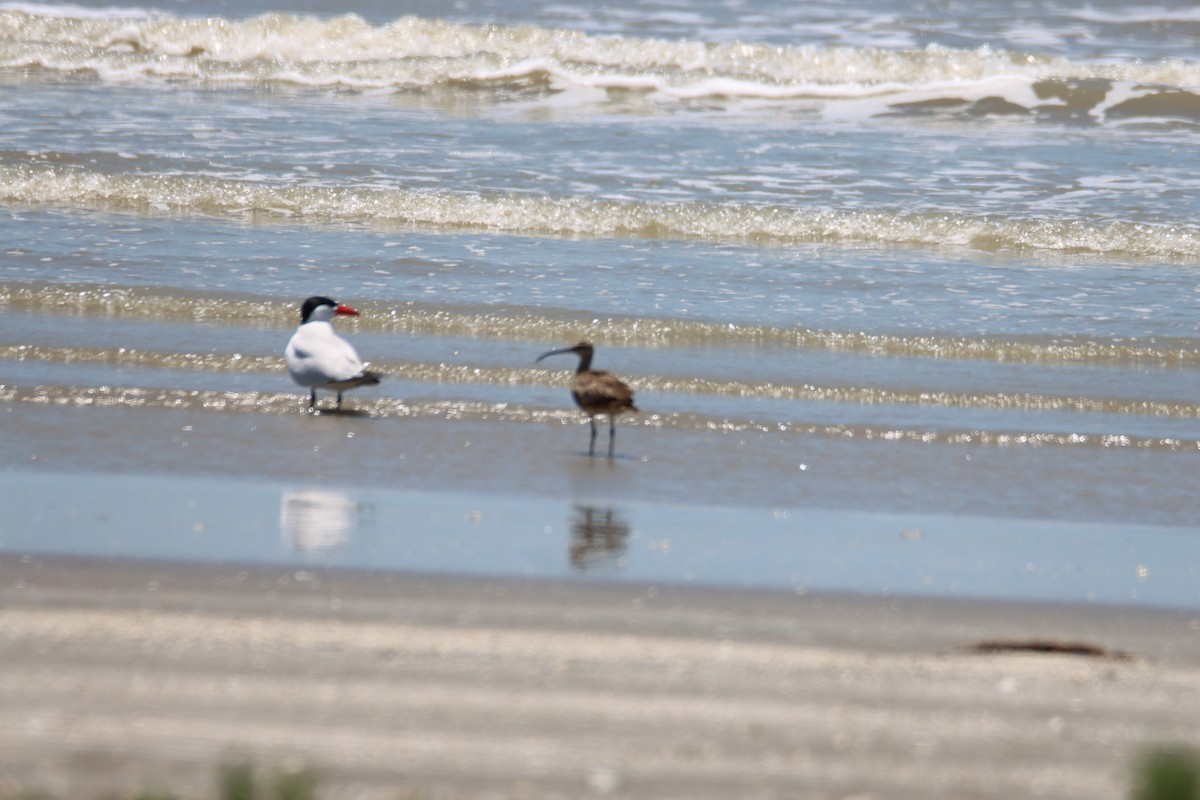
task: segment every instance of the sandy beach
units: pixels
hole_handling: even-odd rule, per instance
[[[193,798],[211,795],[217,765],[248,757],[267,770],[303,765],[317,771],[323,798],[789,797],[838,798],[1121,798],[1128,794],[1131,765],[1148,745],[1200,741],[1200,615],[1193,611],[1030,605],[588,583],[449,578],[403,574],[7,556],[0,565],[0,797],[28,788],[82,800],[147,788],[166,788]],[[1053,643],[1065,653],[1008,652],[1008,644]]]

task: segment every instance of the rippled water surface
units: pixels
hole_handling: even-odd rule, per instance
[[[258,4],[0,4],[0,447],[11,476],[62,499],[64,516],[15,518],[0,547],[156,557],[303,560],[312,548],[280,545],[298,525],[318,548],[331,563],[425,569],[978,595],[1199,605],[1196,468],[1200,453],[1200,182],[1190,158],[1200,143],[1200,66],[1192,51],[1200,15],[1188,5],[916,4],[641,3],[600,8],[570,3]],[[387,380],[346,395],[350,414],[309,416],[281,361],[302,298],[329,294],[363,313],[337,324]],[[620,420],[616,459],[586,457],[587,421],[570,406],[570,357],[533,363],[538,353],[588,337],[597,344],[597,362],[634,386],[640,412]],[[187,511],[189,484],[210,503],[224,481],[233,513],[220,515],[226,536],[114,547],[102,524],[145,489],[146,475],[171,476],[163,492],[180,504],[141,519],[147,532]],[[469,539],[525,541],[520,557],[456,560],[429,508],[471,522]],[[104,473],[110,508],[82,496],[79,477]],[[263,516],[280,491],[303,499]],[[333,491],[334,508],[303,496]],[[387,508],[378,517],[336,509]]]

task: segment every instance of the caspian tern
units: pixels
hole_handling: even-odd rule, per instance
[[[313,296],[304,301],[301,310],[301,323],[286,347],[285,356],[290,376],[298,385],[310,388],[310,410],[316,410],[318,388],[337,391],[337,409],[341,408],[343,391],[363,385],[376,385],[380,383],[381,373],[366,370],[354,347],[334,331],[331,321],[336,315],[358,315],[357,310],[322,296]]]
[[[589,342],[585,341],[572,347],[553,350],[538,356],[536,362],[554,355],[569,353],[579,355],[579,364],[572,383],[572,396],[577,406],[588,415],[591,427],[589,456],[594,455],[596,432],[595,416],[601,414],[607,415],[610,423],[609,448],[608,454],[611,458],[614,454],[615,436],[615,419],[619,414],[638,411],[633,402],[634,392],[628,385],[610,373],[590,369],[595,347]]]

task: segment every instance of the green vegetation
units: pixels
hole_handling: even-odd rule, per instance
[[[224,767],[220,779],[220,797],[224,800],[255,800],[256,794],[255,778],[252,767],[246,763]]]
[[[1200,756],[1184,748],[1163,746],[1147,751],[1135,766],[1131,800],[1200,800]],[[242,762],[227,765],[219,771],[216,796],[221,800],[317,800],[316,777],[310,769],[299,768],[278,770],[272,775],[265,789],[260,786],[260,774],[251,764]],[[171,792],[144,792],[127,797],[115,797],[110,800],[182,800]],[[50,795],[36,791],[24,791],[16,794],[0,796],[0,800],[54,800]],[[420,792],[397,794],[397,800],[420,800],[425,796]]]
[[[1133,800],[1200,800],[1200,761],[1195,754],[1179,748],[1161,747],[1148,752],[1142,759],[1136,771]]]
[[[221,800],[316,800],[316,778],[310,770],[304,769],[283,770],[276,773],[270,790],[260,792],[253,767],[246,763],[227,765],[222,769],[220,777],[219,794]]]
[[[317,800],[317,781],[313,771],[305,768],[278,769],[264,784],[262,772],[248,763],[240,762],[229,764],[221,768],[217,777],[215,796],[220,800]],[[167,791],[144,791],[131,795],[112,795],[105,800],[185,800],[184,796]],[[34,790],[19,791],[15,794],[8,794],[0,787],[0,800],[60,800],[49,794]],[[419,790],[399,790],[394,800],[428,800],[427,795]]]
[[[317,800],[316,788],[317,782],[313,771],[306,769],[285,769],[274,773],[267,789],[262,789],[254,767],[247,763],[237,763],[224,766],[218,774],[217,797],[221,800]],[[127,797],[114,797],[110,800],[181,800],[180,796],[170,792],[160,791],[144,791]],[[50,795],[35,791],[25,791],[12,796],[4,795],[1,800],[53,800]]]

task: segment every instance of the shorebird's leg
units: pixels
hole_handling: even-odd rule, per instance
[[[312,388],[310,394],[310,403],[309,408],[310,412],[314,411],[316,406],[317,400],[317,393],[315,388]]]
[[[590,416],[589,420],[591,428],[591,432],[589,448],[589,456],[594,455],[594,448],[596,436],[595,416]]]
[[[342,393],[340,390],[337,394],[337,410],[340,411],[342,404]]]
[[[610,431],[609,452],[608,454],[610,458],[614,456],[615,436],[615,419],[613,415],[610,415]]]

